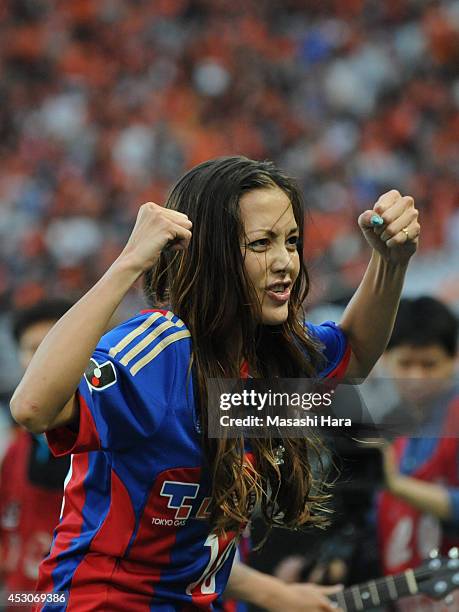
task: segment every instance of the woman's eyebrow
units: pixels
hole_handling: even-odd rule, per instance
[[[277,233],[272,231],[272,229],[262,228],[258,228],[260,229],[255,229],[248,232],[247,231],[247,235],[254,234],[252,233],[262,232],[266,233],[269,237],[276,237]],[[295,226],[288,231],[288,235],[299,231],[299,230],[298,226]]]

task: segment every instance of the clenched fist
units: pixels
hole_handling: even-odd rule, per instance
[[[368,210],[361,214],[358,220],[359,225],[367,241],[371,247],[380,253],[385,260],[398,264],[406,264],[417,249],[419,240],[420,228],[418,221],[418,211],[415,207],[413,198],[409,196],[403,196],[396,190],[391,190],[381,196],[375,204],[372,210]],[[374,225],[371,220],[376,216],[382,218],[383,223],[379,225]]]
[[[188,219],[187,215],[180,212],[168,209],[151,202],[147,202],[140,207],[134,228],[121,255],[128,258],[132,265],[144,272],[151,268],[157,260],[162,250],[167,247],[173,250],[185,250],[190,242],[192,222]]]

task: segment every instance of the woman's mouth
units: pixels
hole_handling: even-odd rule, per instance
[[[291,291],[290,290],[290,285],[280,283],[278,284],[270,285],[266,290],[267,295],[275,302],[281,304],[285,303],[289,300]]]

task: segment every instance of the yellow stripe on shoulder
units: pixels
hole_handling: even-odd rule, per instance
[[[162,340],[148,353],[136,362],[130,369],[131,375],[135,375],[144,367],[154,359],[168,346],[182,339],[187,337],[191,337],[190,332],[186,329],[184,330],[175,332],[166,337]]]
[[[163,332],[169,329],[184,326],[183,322],[180,321],[181,325],[176,324],[170,321],[171,317],[166,316],[173,313],[168,313],[164,316],[169,320],[165,321],[159,325],[151,332],[147,335],[123,356],[120,362],[122,365],[126,366],[141,352],[148,346],[152,344]]]
[[[159,312],[155,312],[146,319],[139,325],[120,340],[115,346],[110,349],[109,354],[112,357],[114,357],[127,346],[136,338],[142,334],[150,327],[160,318],[164,316],[169,320],[171,320],[173,316],[173,312],[167,312],[165,316]]]

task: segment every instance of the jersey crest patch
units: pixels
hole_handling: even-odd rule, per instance
[[[116,383],[117,379],[116,371],[112,363],[109,361],[100,364],[92,357],[84,374],[85,378],[91,390],[99,391],[108,387]]]

